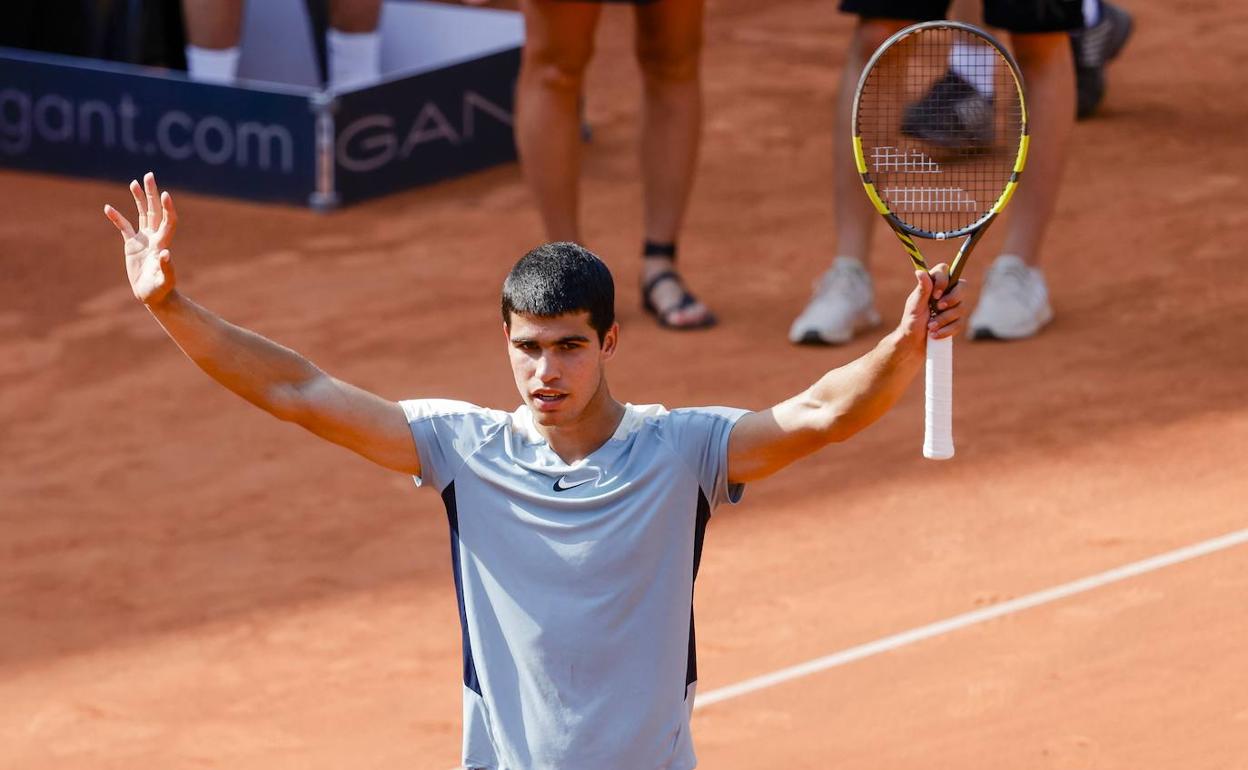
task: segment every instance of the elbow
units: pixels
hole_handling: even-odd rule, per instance
[[[297,388],[292,386],[280,386],[271,389],[263,395],[257,406],[280,420],[298,425],[305,426],[311,417],[311,411]]]
[[[871,419],[864,419],[859,410],[853,408],[852,404],[837,401],[819,406],[816,422],[819,426],[818,432],[824,443],[830,444],[845,442],[857,434],[870,424]]]

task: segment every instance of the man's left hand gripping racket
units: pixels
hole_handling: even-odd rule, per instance
[[[1011,198],[1025,163],[1028,146],[1027,118],[1021,74],[1011,54],[991,36],[972,25],[937,20],[909,26],[890,37],[868,61],[858,85],[853,108],[853,152],[867,195],[897,236],[917,269],[929,269],[914,238],[945,239],[965,237],[950,268],[950,288],[956,283],[972,249]],[[952,338],[929,339],[926,345],[926,426],[923,454],[930,459],[952,458]]]

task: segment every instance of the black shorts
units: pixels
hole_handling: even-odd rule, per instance
[[[1083,0],[984,0],[984,21],[986,25],[1017,33],[1033,33],[1067,31],[1084,27]],[[865,17],[912,21],[926,21],[946,18],[950,0],[841,0],[839,10]]]

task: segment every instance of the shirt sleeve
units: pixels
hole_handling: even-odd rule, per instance
[[[495,412],[466,402],[440,399],[418,399],[401,401],[420,460],[422,475],[412,477],[418,487],[428,483],[439,493],[452,482],[467,458],[488,438],[498,421]]]
[[[725,407],[676,408],[669,413],[668,422],[671,440],[677,451],[698,477],[700,486],[713,509],[723,502],[736,504],[744,493],[744,484],[727,484],[729,438],[735,424],[748,410]]]

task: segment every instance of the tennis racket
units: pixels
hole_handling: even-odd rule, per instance
[[[915,238],[938,240],[964,238],[950,267],[950,289],[957,281],[971,251],[1013,195],[1027,155],[1028,131],[1022,77],[1012,55],[989,34],[969,24],[936,20],[909,26],[886,40],[867,62],[854,98],[852,132],[855,161],[868,197],[893,230],[917,269],[929,270]],[[924,455],[935,460],[954,456],[952,429],[952,338],[928,339],[926,347],[926,389]]]

